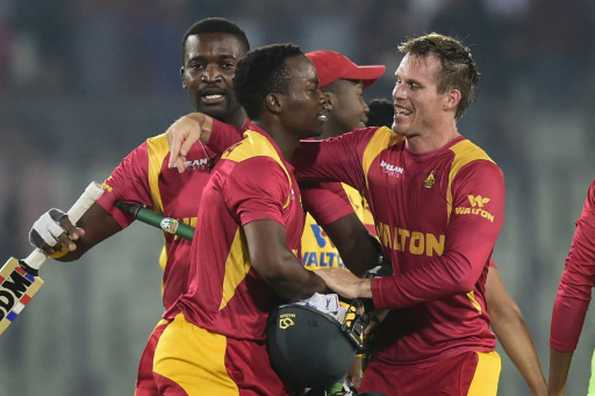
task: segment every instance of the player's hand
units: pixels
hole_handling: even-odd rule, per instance
[[[187,166],[186,157],[193,145],[206,133],[210,134],[212,129],[213,119],[205,114],[199,113],[190,113],[180,118],[171,125],[166,132],[170,149],[169,168],[177,168],[179,173],[183,173]]]
[[[375,310],[369,314],[369,321],[368,325],[364,331],[364,337],[366,338],[372,335],[372,334],[379,326],[384,320],[390,311],[389,309],[383,309],[379,310]]]
[[[327,269],[321,269],[314,271],[315,274],[323,279],[327,286],[327,287],[345,298],[351,299],[360,298],[371,298],[371,281],[368,279],[363,279],[356,276],[351,272],[344,268],[329,268]]]
[[[84,236],[84,229],[73,226],[67,214],[57,209],[50,209],[35,221],[29,233],[29,239],[32,244],[50,256],[57,257],[67,254],[69,252],[76,250],[77,246],[75,242]]]

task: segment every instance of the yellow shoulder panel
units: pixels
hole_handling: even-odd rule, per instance
[[[162,212],[164,210],[159,188],[158,181],[163,162],[169,151],[169,146],[166,134],[161,134],[150,138],[146,140],[147,146],[149,164],[148,169],[148,179],[150,191],[154,206],[154,208]]]
[[[362,164],[366,185],[368,187],[368,172],[374,159],[379,155],[381,151],[397,143],[401,140],[400,136],[396,134],[390,129],[386,127],[379,127],[374,133],[374,134],[368,143],[363,153]]]
[[[489,157],[485,151],[475,144],[466,139],[450,147],[450,150],[454,153],[454,157],[451,166],[448,178],[447,197],[447,218],[449,221],[452,210],[453,203],[452,184],[459,171],[466,165],[477,160],[486,160],[494,163],[494,161]]]
[[[240,162],[258,156],[265,156],[274,160],[282,169],[287,177],[290,188],[291,188],[292,182],[289,172],[276,150],[269,140],[261,134],[250,130],[246,130],[243,135],[244,139],[231,149],[223,154],[221,158],[237,162]],[[288,198],[284,205],[284,208],[288,206],[291,197],[288,193]]]

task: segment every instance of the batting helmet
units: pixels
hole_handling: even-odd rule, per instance
[[[350,329],[330,315],[309,306],[295,303],[281,306],[270,315],[267,329],[268,345],[268,351],[272,366],[284,382],[289,386],[296,389],[310,388],[321,389],[331,385],[342,379],[351,367],[353,359],[359,347],[350,333]]]

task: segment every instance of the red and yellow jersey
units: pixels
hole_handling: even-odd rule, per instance
[[[97,202],[124,228],[128,226],[133,220],[132,216],[115,207],[116,201],[121,200],[142,204],[162,213],[166,216],[175,218],[197,228],[196,216],[202,192],[209,178],[211,167],[217,156],[214,152],[203,146],[195,145],[187,157],[189,164],[188,170],[181,174],[175,169],[168,169],[169,147],[166,135],[162,134],[150,138],[127,155],[105,181],[103,185],[105,192]],[[185,290],[191,242],[164,232],[164,245],[158,262],[164,271],[162,282],[163,304],[165,308],[169,308]],[[240,133],[236,130],[235,134],[239,141]]]
[[[314,188],[304,188],[302,194],[305,203],[312,202],[313,206],[322,206],[321,210],[325,210],[329,213],[322,214],[325,224],[329,224],[348,214],[355,213],[371,234],[375,235],[373,218],[366,200],[355,188],[343,183],[322,183]],[[344,265],[337,249],[323,229],[310,213],[309,205],[305,204],[309,211],[306,216],[305,225],[302,236],[301,248],[302,262],[306,268],[311,269],[334,267],[343,267]],[[333,196],[335,188],[340,188],[347,198],[351,207],[344,210],[344,200]],[[320,219],[321,214],[316,212],[316,217]]]
[[[334,181],[344,182],[363,192],[374,218],[378,237],[393,266],[393,276],[374,279],[372,283],[373,304],[378,308],[391,308],[391,313],[379,331],[380,349],[375,355],[378,359],[396,364],[412,364],[450,356],[466,351],[492,351],[495,346],[495,337],[490,329],[484,294],[488,266],[504,217],[505,186],[501,170],[482,149],[461,136],[435,151],[419,155],[409,151],[403,139],[386,127],[361,129],[332,139],[304,142],[296,155],[296,175],[303,180],[327,182]]]
[[[564,269],[557,292],[552,314],[550,344],[553,349],[562,352],[570,352],[575,350],[577,345],[591,298],[592,289],[595,285],[595,179],[589,187],[582,211],[576,223],[576,228],[566,260]]]
[[[267,318],[272,308],[282,302],[251,265],[242,226],[257,220],[272,220],[282,225],[286,232],[286,244],[291,251],[297,252],[304,221],[304,214],[300,199],[300,191],[295,178],[292,166],[285,160],[281,151],[267,133],[255,126],[244,133],[244,139],[224,152],[220,160],[212,171],[211,179],[204,190],[198,215],[201,220],[201,231],[195,235],[192,246],[188,289],[173,309],[180,308],[187,320],[204,329],[233,338],[252,340],[264,340]]]

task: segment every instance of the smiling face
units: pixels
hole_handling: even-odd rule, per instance
[[[339,133],[349,131],[353,129],[365,127],[367,120],[368,106],[365,101],[363,95],[363,84],[361,81],[341,80],[334,81],[327,89],[325,88],[331,102],[332,108],[329,114],[328,126],[332,125],[335,132]]]
[[[402,60],[395,73],[396,82],[393,91],[393,97],[395,108],[394,122],[392,127],[394,131],[407,137],[419,136],[427,134],[434,130],[438,129],[447,117],[454,118],[452,100],[448,91],[440,94],[438,89],[439,79],[439,74],[443,68],[439,59],[434,53],[424,56],[413,55],[408,53]]]
[[[280,121],[286,129],[291,130],[297,137],[302,138],[319,136],[322,130],[323,123],[321,115],[326,113],[325,108],[325,99],[319,87],[318,78],[315,67],[304,55],[290,57],[286,61],[286,67],[288,74],[288,86],[287,93],[283,94],[277,94],[281,105],[281,111],[279,114]]]
[[[227,123],[236,113],[241,111],[241,107],[236,98],[233,88],[233,80],[237,63],[246,53],[245,45],[235,36],[227,33],[202,33],[195,35],[190,35],[185,42],[184,50],[184,64],[182,68],[182,77],[183,87],[189,92],[195,104],[196,111],[205,113]]]

